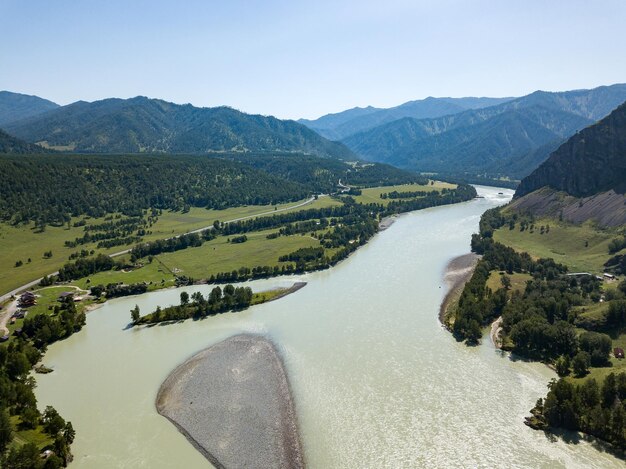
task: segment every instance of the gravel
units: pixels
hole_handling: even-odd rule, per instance
[[[281,358],[272,342],[265,337],[245,334],[232,337],[210,347],[193,356],[174,370],[163,383],[157,396],[156,406],[159,413],[169,419],[212,464],[219,468],[300,468],[304,467],[295,411],[287,378]]]

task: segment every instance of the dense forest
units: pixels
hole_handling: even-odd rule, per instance
[[[194,206],[218,209],[237,205],[278,203],[302,199],[311,193],[311,189],[303,185],[284,180],[246,166],[211,157],[159,156],[101,156],[66,155],[53,157],[43,156],[0,156],[0,216],[3,220],[17,222],[36,221],[42,224],[67,222],[70,216],[88,215],[96,218],[115,212],[136,216],[147,208],[182,210]]]
[[[626,373],[609,373],[600,383],[591,377],[582,384],[576,385],[566,380],[554,380],[550,383],[547,397],[539,400],[531,412],[533,417],[527,417],[527,424],[533,428],[546,429],[550,427],[584,432],[602,439],[621,449],[626,449]]]
[[[14,223],[33,221],[39,225],[67,223],[73,217],[84,215],[99,217],[118,212],[131,217],[140,216],[145,209],[188,210],[192,206],[219,209],[233,206],[274,204],[300,200],[314,193],[327,193],[335,191],[339,180],[366,185],[378,185],[423,182],[424,177],[384,165],[360,165],[306,156],[255,156],[245,163],[207,156],[113,155],[39,155],[17,156],[0,156],[0,219]]]
[[[8,346],[0,345],[0,466],[10,468],[46,469],[66,466],[72,459],[70,448],[76,434],[70,422],[66,422],[53,407],[47,406],[43,413],[38,410],[36,397],[34,393],[35,381],[30,375],[31,369],[41,358],[49,344],[67,337],[81,329],[85,322],[85,314],[77,310],[71,297],[55,308],[52,315],[42,314],[26,318],[21,332]],[[18,447],[10,445],[14,437],[14,425],[20,430],[36,430],[52,441],[48,448],[55,453],[45,460],[41,458],[38,447],[31,442]]]
[[[313,187],[317,192],[330,193],[336,191],[338,180],[347,185],[355,185],[360,187],[381,186],[416,183],[417,184],[426,184],[429,179],[416,173],[405,171],[386,164],[376,163],[362,163],[356,162],[348,163],[334,159],[322,159],[307,155],[293,154],[264,154],[256,153],[243,155],[239,153],[223,157],[264,171],[287,180],[304,184]]]

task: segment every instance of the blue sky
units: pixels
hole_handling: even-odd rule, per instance
[[[228,105],[246,112],[275,115],[282,118],[314,117],[356,106],[372,105],[386,107],[429,96],[519,96],[540,89],[553,91],[592,87],[626,81],[626,0],[541,0],[325,1],[250,1],[138,0],[76,1],[0,0],[0,88],[45,97],[64,105],[73,101],[142,95],[201,106]]]

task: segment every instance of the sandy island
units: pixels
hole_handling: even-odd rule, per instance
[[[379,224],[379,231],[383,231],[389,228],[396,220],[398,216],[399,215],[395,214],[386,217],[381,220]]]
[[[304,465],[295,412],[288,381],[280,355],[271,341],[261,336],[245,334],[232,337],[210,347],[193,356],[175,369],[160,387],[156,401],[156,406],[159,413],[169,419],[212,464],[219,468],[303,468]]]
[[[447,265],[444,276],[448,289],[440,308],[439,315],[439,319],[442,325],[446,325],[445,321],[446,311],[451,304],[458,299],[466,282],[470,279],[476,265],[480,256],[474,253],[469,253],[452,259]]]

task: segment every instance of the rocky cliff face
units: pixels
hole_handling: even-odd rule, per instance
[[[514,197],[519,198],[546,186],[576,197],[589,197],[595,194],[611,191],[621,194],[626,193],[626,102],[599,122],[580,131],[561,146],[538,168],[521,182]]]

